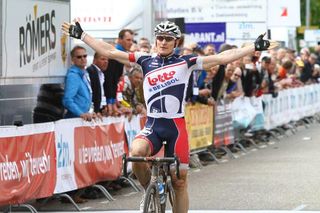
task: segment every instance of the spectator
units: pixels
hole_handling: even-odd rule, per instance
[[[244,67],[241,78],[243,90],[245,96],[250,97],[255,96],[257,91],[259,87],[261,82],[261,78],[260,74],[257,70],[256,66],[252,59],[252,56],[245,56],[244,58],[243,56],[243,61]]]
[[[300,79],[303,83],[307,83],[312,77],[312,66],[310,62],[309,63],[310,52],[308,48],[302,48],[300,52],[301,60],[303,61],[304,65],[302,71],[301,69]]]
[[[225,71],[226,65],[219,65],[217,73],[213,79],[212,82],[212,96],[216,102],[218,100],[221,98],[223,98],[222,94],[219,94],[219,92],[222,86],[224,86],[224,84],[226,89],[227,85],[225,83],[224,79],[225,77]],[[225,43],[221,45],[220,45],[219,49],[219,53],[233,48],[232,45],[230,45]],[[230,76],[231,78],[231,75]]]
[[[263,79],[267,74],[267,70],[269,65],[271,61],[271,58],[267,56],[264,56],[261,60],[260,76],[260,79]]]
[[[86,57],[87,57],[86,49],[80,46],[75,46],[71,52],[71,58],[73,65],[69,68],[66,76],[65,87],[65,92],[63,98],[63,104],[67,111],[65,118],[69,118],[80,117],[86,121],[90,121],[96,117],[95,113],[90,112],[90,108],[92,101],[92,90],[90,84],[89,75],[85,68],[87,61]]]
[[[230,49],[237,48],[232,46],[232,45],[225,43],[221,45],[220,45],[219,49],[219,53],[223,52]]]
[[[282,48],[279,48],[277,51],[276,59],[277,61],[277,65],[282,65],[283,61],[283,60],[285,57],[287,52],[286,49]]]
[[[107,114],[110,115],[114,115],[116,116],[121,114],[121,112],[116,103],[116,98],[118,83],[124,71],[124,64],[121,63],[115,60],[109,60],[109,64],[106,72],[105,73],[105,78],[104,89],[106,97],[107,103]],[[126,52],[129,52],[131,47],[133,43],[133,39],[134,33],[132,30],[128,29],[124,29],[119,32],[119,33],[116,46],[115,45],[116,49]]]
[[[217,74],[214,78],[212,82],[213,87],[212,90],[212,97],[213,97],[215,101],[217,101],[224,98],[229,84],[230,82],[231,76],[232,76],[235,69],[235,67],[234,65],[230,63],[225,66],[221,65],[219,66]]]
[[[149,51],[151,49],[151,45],[149,39],[144,37],[142,37],[141,39],[140,37],[138,44],[140,48],[143,46],[148,47]]]
[[[140,52],[150,53],[150,46],[146,45],[142,45],[141,47],[140,45]]]
[[[274,83],[275,85],[276,76],[275,72],[276,68],[276,60],[275,58],[271,58],[270,62],[267,67],[267,73],[264,78],[261,84],[261,87],[263,94],[272,94],[274,98],[275,96],[276,98],[276,89]]]
[[[143,104],[138,102],[136,91],[142,83],[143,77],[143,75],[141,69],[137,67],[134,67],[128,75],[124,76],[124,80],[123,99],[132,107],[133,111],[133,114],[141,114],[146,115],[146,111]]]
[[[312,67],[313,68],[317,61],[317,55],[315,53],[311,53],[308,60]]]
[[[278,79],[281,80],[287,78],[287,74],[290,70],[292,68],[293,64],[290,60],[287,60],[283,62],[278,71]]]
[[[225,97],[232,100],[238,97],[243,95],[244,94],[243,91],[241,79],[242,73],[241,69],[239,67],[235,67],[235,68],[229,82],[228,86],[226,90],[226,94]]]
[[[207,55],[205,56],[210,55],[214,55],[215,53],[215,48],[214,44],[207,44],[204,48],[204,55]]]
[[[315,64],[314,67],[312,77],[313,82],[315,83],[319,83],[320,73],[320,66],[319,64]]]
[[[94,111],[95,113],[99,113],[101,116],[101,112],[104,111],[104,107],[106,106],[106,102],[103,85],[104,85],[105,78],[104,73],[106,70],[108,66],[108,58],[104,56],[99,54],[96,52],[94,55],[94,57],[92,65],[87,68],[87,70],[89,74],[91,84],[92,92],[92,100],[94,104]]]
[[[198,47],[198,44],[196,43],[191,43],[189,44],[184,47],[183,47],[182,51],[182,55],[185,55],[194,54],[194,50]]]
[[[203,82],[203,84],[199,85],[199,96],[197,100],[197,101],[201,103],[210,105],[211,106],[215,104],[214,98],[212,96],[212,81],[216,74],[217,74],[218,68],[220,66],[212,66],[208,72],[207,70],[206,76]]]

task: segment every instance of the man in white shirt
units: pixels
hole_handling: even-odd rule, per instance
[[[92,65],[87,68],[87,70],[89,74],[91,84],[92,92],[92,101],[94,105],[94,112],[97,113],[101,113],[103,109],[103,108],[106,104],[106,101],[104,89],[103,85],[105,80],[103,71],[104,72],[105,72],[108,66],[108,58],[97,53],[95,53]]]

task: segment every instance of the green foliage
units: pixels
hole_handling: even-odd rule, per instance
[[[318,26],[320,29],[320,1],[318,0],[310,0],[310,25],[313,26]],[[300,4],[301,4],[300,8],[301,14],[301,25],[304,26],[306,25],[306,0],[300,0]]]

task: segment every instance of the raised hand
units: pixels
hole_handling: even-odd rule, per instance
[[[254,43],[255,47],[256,52],[257,51],[261,51],[266,50],[269,48],[270,44],[271,43],[267,40],[264,40],[263,37],[264,37],[266,33],[265,33],[263,34],[262,34],[256,39]]]
[[[75,22],[75,25],[65,22],[62,25],[62,32],[67,35],[74,38],[83,40],[83,39],[85,36],[85,34],[81,27],[80,23],[79,22]]]

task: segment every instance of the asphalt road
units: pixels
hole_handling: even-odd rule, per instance
[[[282,210],[292,211],[320,211],[320,149],[319,124],[313,124],[308,128],[301,127],[296,134],[281,138],[279,142],[272,142],[260,149],[250,148],[247,154],[240,152],[236,153],[238,159],[230,159],[224,157],[225,162],[220,164],[212,163],[200,169],[190,169],[189,180],[190,210],[195,210],[189,212],[207,212],[203,210],[216,210],[211,212],[224,212],[227,210],[241,212],[264,210],[267,212]],[[116,200],[111,202],[106,199],[97,199],[78,205],[82,210],[91,211],[120,212],[137,212],[142,193],[136,192],[131,187],[115,192],[110,192]],[[75,211],[75,208],[70,204],[62,204],[56,200],[51,200],[45,205],[41,207],[40,211]]]

